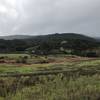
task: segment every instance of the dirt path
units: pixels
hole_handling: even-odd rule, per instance
[[[8,64],[13,65],[18,67],[29,66],[30,66],[34,64],[58,64],[68,62],[77,62],[86,61],[99,60],[100,58],[95,58],[81,57],[76,56],[74,57],[68,57],[58,58],[60,59],[54,58],[53,60],[49,60],[48,63],[34,63],[34,62],[29,64],[29,63],[24,64],[22,63],[17,63],[13,60],[5,61],[4,62],[0,61],[1,66],[3,64],[5,64],[10,65]]]

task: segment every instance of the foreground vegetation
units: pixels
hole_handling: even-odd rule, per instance
[[[69,77],[62,74],[57,74],[59,75],[42,76],[37,77],[39,78],[28,78],[30,77],[23,78],[23,77],[19,79],[17,77],[16,79],[10,78],[10,82],[8,79],[2,79],[2,81],[0,81],[4,84],[0,86],[0,96],[1,96],[0,100],[99,100],[100,98],[100,75],[97,74],[92,76],[80,76],[82,75],[76,76],[69,76]]]
[[[75,56],[57,55],[53,56],[51,55],[46,58],[42,56],[36,57],[33,56],[32,59],[30,56],[22,54],[23,55],[16,54],[10,55],[1,55],[1,57],[6,56],[9,58],[4,58],[5,61],[5,59],[9,62],[8,63],[4,63],[6,62],[0,64],[0,100],[100,100],[100,59],[98,58],[84,58]],[[39,72],[45,72],[48,71],[54,72],[58,71],[62,71],[60,73],[56,74],[31,76],[27,76],[23,77],[24,76],[14,77],[11,76],[7,77],[1,77],[1,75],[8,75],[19,74],[23,73],[23,74]],[[21,63],[17,62],[11,63],[12,59],[16,61],[18,59],[20,55],[23,59],[23,57],[28,56],[27,61],[27,63]],[[65,72],[63,74],[63,71],[67,71]],[[44,61],[45,59],[45,63]]]
[[[73,77],[67,78],[69,77],[63,77],[60,75],[57,76],[53,79],[51,80],[44,76],[43,78],[42,76],[42,79],[43,83],[40,82],[38,83],[34,86],[24,88],[19,92],[18,92],[13,96],[10,98],[13,100],[99,100],[100,98],[100,77],[99,75],[95,75],[91,77],[89,76],[80,76],[77,78]],[[51,78],[54,76],[49,77]]]

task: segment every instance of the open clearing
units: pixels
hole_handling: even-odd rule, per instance
[[[90,58],[82,57],[74,56],[58,55],[52,56],[52,55],[47,57],[47,58],[41,56],[35,57],[34,55],[31,59],[29,55],[25,54],[0,54],[0,57],[5,57],[7,58],[0,59],[0,74],[12,74],[25,73],[23,74],[31,73],[36,71],[51,70],[64,70],[70,68],[75,68],[78,64],[78,66],[82,64],[86,66],[90,66],[88,65],[95,66],[93,65],[95,64],[91,65],[91,62],[95,63],[95,62],[100,64],[100,62],[99,58]],[[26,56],[28,57],[27,62],[28,63],[17,63],[16,60],[22,58],[20,57],[24,57]]]

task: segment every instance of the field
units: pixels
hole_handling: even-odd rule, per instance
[[[36,56],[30,57],[29,55],[25,54],[0,54],[0,100],[100,100],[100,58],[88,58],[75,56],[69,55],[50,55],[46,57],[44,56]]]

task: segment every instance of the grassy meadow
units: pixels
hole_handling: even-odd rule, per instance
[[[30,57],[29,55],[25,54],[0,54],[0,100],[100,100],[100,59],[98,58],[89,58],[74,56],[68,55],[70,56],[62,55],[50,55],[47,57],[40,56],[36,56]],[[2,75],[8,75],[19,74],[23,73],[23,74],[39,72],[44,72],[48,71],[63,71],[57,74],[43,75],[32,76],[28,76],[24,77],[25,76],[15,77],[10,76],[8,77],[2,77]],[[61,73],[64,71],[66,71],[66,73]]]

